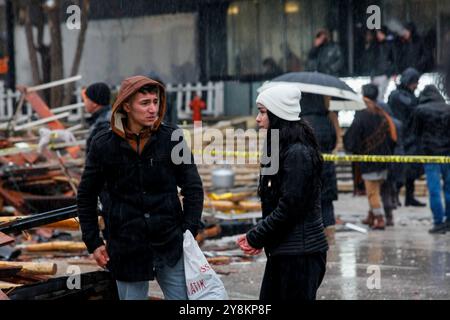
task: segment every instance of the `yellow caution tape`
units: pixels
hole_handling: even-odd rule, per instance
[[[233,197],[233,193],[228,193],[220,194],[220,195],[215,193],[211,193],[207,196],[211,199],[214,200],[229,200]]]
[[[372,162],[395,163],[427,163],[450,164],[450,156],[437,156],[415,155],[344,155],[326,154],[322,154],[324,161],[353,162]],[[247,157],[256,158],[260,156],[260,152],[229,151],[213,150],[206,153],[213,156],[218,155],[241,157]],[[193,154],[205,154],[205,152],[201,150],[193,150]]]
[[[437,156],[415,155],[408,156],[392,155],[341,155],[327,154],[323,154],[324,161],[331,161],[354,162],[378,162],[401,163],[429,163],[450,164],[450,156]]]

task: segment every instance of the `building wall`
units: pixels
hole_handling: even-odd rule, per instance
[[[97,20],[90,21],[86,37],[86,41],[80,68],[80,72],[83,76],[82,84],[86,84],[98,81],[104,81],[112,85],[120,84],[121,80],[128,76],[139,74],[144,75],[157,74],[164,82],[179,83],[198,81],[196,14],[192,13],[183,13],[181,14],[173,14],[132,18]],[[28,60],[28,51],[23,27],[16,27],[16,42],[18,83],[30,84],[31,80],[31,72]],[[78,31],[69,30],[63,25],[62,29],[64,57],[64,64],[65,75],[70,69],[77,43]]]

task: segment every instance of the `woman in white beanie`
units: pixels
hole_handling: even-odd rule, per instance
[[[278,156],[280,170],[273,174],[261,174],[260,178],[259,193],[262,203],[263,219],[245,235],[237,239],[241,249],[248,254],[259,254],[263,247],[268,257],[260,294],[260,300],[314,300],[326,270],[326,254],[328,246],[324,231],[320,206],[322,159],[316,139],[310,126],[299,117],[301,92],[294,84],[280,84],[260,92],[256,100],[259,111],[256,120],[260,128],[268,129],[267,142],[267,152],[273,161],[274,156]],[[279,141],[272,141],[273,130],[279,130]],[[279,155],[270,154],[275,150],[274,143],[279,143]]]

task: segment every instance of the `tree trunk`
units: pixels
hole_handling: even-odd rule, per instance
[[[50,49],[49,45],[44,44],[43,37],[44,39],[44,28],[46,23],[46,19],[43,11],[41,6],[35,5],[35,9],[37,13],[36,16],[37,38],[37,47],[40,55],[41,63],[41,67],[42,77],[41,79],[43,83],[47,83],[51,81],[51,76],[50,74],[51,70]],[[50,96],[51,90],[47,88],[47,90],[42,91],[41,96],[42,94],[47,104],[48,104],[50,100]]]
[[[79,68],[82,56],[85,40],[86,33],[88,25],[88,19],[90,0],[82,0],[81,17],[81,21],[80,32],[78,37],[77,46],[73,62],[71,71],[69,76],[71,77],[77,75]],[[66,86],[65,96],[63,104],[66,105],[70,104],[75,86],[73,81]]]
[[[30,10],[31,10],[30,6],[26,6],[28,7],[23,8],[25,16],[25,30],[30,61],[33,83],[36,85],[41,83],[41,79],[39,73],[39,65],[37,55],[37,51],[34,43],[33,28],[30,17]]]
[[[59,13],[60,11],[60,0],[55,0],[55,5],[51,8],[47,8],[48,16],[48,20],[50,32],[51,43],[50,47],[51,69],[51,81],[59,80],[63,78],[63,60],[62,43],[60,19]],[[51,89],[50,108],[57,107],[62,105],[63,97],[63,91],[64,87],[58,86]]]

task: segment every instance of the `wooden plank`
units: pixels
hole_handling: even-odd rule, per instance
[[[21,265],[22,269],[19,274],[30,275],[55,275],[57,271],[57,266],[55,263],[47,262],[16,262],[4,261],[0,261],[0,267],[17,267]]]
[[[0,233],[0,246],[2,246],[10,244],[14,242],[15,240],[15,239],[1,232]]]
[[[0,278],[6,278],[14,276],[21,271],[22,267],[16,266],[18,267],[12,266],[8,266],[4,267],[0,267]]]
[[[78,252],[87,250],[86,246],[85,246],[84,242],[68,241],[55,241],[51,242],[32,244],[25,244],[16,247],[28,252],[56,251],[61,251]]]

